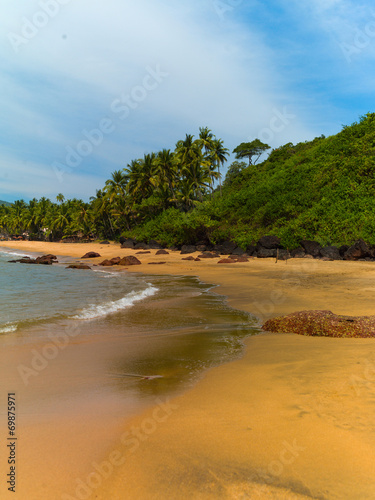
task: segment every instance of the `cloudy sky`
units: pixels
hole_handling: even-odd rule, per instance
[[[369,111],[375,111],[374,77],[375,37],[375,10],[368,1],[323,0],[139,0],[1,0],[0,86],[1,131],[0,152],[0,199],[10,201],[46,196],[54,200],[58,193],[86,200],[102,187],[113,171],[148,152],[171,148],[188,133],[198,135],[200,126],[208,126],[231,152],[239,143],[258,138],[274,147],[290,142],[309,140],[321,134],[334,134]]]

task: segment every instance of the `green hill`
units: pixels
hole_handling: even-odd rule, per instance
[[[214,242],[232,239],[244,247],[255,242],[263,235],[272,234],[280,237],[284,246],[291,248],[297,247],[301,239],[315,239],[323,245],[334,245],[349,244],[360,238],[375,245],[375,113],[361,117],[359,122],[343,128],[339,134],[327,138],[323,136],[295,145],[290,143],[273,150],[266,161],[258,165],[252,165],[244,168],[226,180],[221,195],[217,191],[213,199],[204,202],[187,214],[178,214],[176,210],[169,209],[152,221],[130,232],[140,238],[152,238],[179,243],[202,239]]]
[[[11,204],[11,203],[1,200],[0,201],[0,205],[10,206]]]
[[[219,229],[226,231],[236,239],[249,243],[266,233],[278,235],[284,244],[289,247],[298,246],[300,239],[315,239],[323,245],[334,244],[348,244],[359,238],[373,244],[375,243],[375,114],[368,114],[357,123],[346,127],[338,134],[327,138],[323,136],[312,141],[295,145],[287,144],[271,152],[267,160],[258,166],[251,166],[243,170],[223,192],[223,197],[212,204],[219,217]]]

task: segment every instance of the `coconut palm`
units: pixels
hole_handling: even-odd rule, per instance
[[[163,190],[166,194],[167,198],[175,200],[175,191],[177,176],[178,161],[175,154],[168,149],[164,149],[158,153],[155,159],[156,175],[157,179],[157,183],[162,194]]]
[[[221,194],[221,178],[220,167],[227,161],[227,157],[229,154],[229,150],[224,147],[224,142],[220,139],[215,139],[211,141],[211,146],[210,150],[208,154],[210,159],[211,165],[215,166],[214,167],[211,172],[212,177],[219,180],[220,192]],[[217,172],[215,171],[217,167]]]

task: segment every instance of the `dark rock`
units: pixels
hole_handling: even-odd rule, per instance
[[[280,249],[276,250],[276,258],[277,256],[278,260],[283,260],[281,261],[287,260],[291,258],[291,256],[288,250],[284,249]]]
[[[141,251],[135,253],[138,255],[151,254],[151,251],[149,251],[145,250],[147,251]]]
[[[17,262],[25,264],[34,264],[47,265],[51,265],[54,263],[52,262],[57,262],[56,258],[57,257],[51,254],[47,254],[49,255],[45,255],[35,258],[37,259],[32,259],[29,257],[24,257],[13,262]]]
[[[38,259],[46,259],[54,261],[57,261],[57,257],[55,255],[51,254],[47,254],[40,257],[37,257],[36,261],[37,260],[38,262]]]
[[[110,243],[111,242],[104,240],[106,241],[101,241],[100,244],[105,245],[109,245]]]
[[[291,250],[291,252],[290,253],[292,258],[303,258],[305,255],[305,251],[303,247],[298,247],[298,248]]]
[[[275,249],[269,249],[261,247],[257,250],[256,254],[257,258],[275,258],[276,256],[277,250]]]
[[[274,249],[281,248],[281,242],[280,240],[277,236],[271,235],[267,236],[265,236],[261,237],[257,243],[257,247],[256,245],[257,250],[262,247],[262,248],[269,249]]]
[[[318,242],[309,240],[302,240],[300,243],[301,245],[304,249],[306,253],[313,256],[314,257],[319,257],[321,248],[322,248],[320,244]]]
[[[197,250],[195,245],[183,245],[181,249],[181,254],[187,254],[196,252],[196,250]]]
[[[343,257],[344,257],[344,255],[349,248],[349,245],[342,245],[339,249],[340,256]]]
[[[233,250],[232,255],[237,255],[241,256],[246,253],[246,250],[240,247],[237,247]]]
[[[158,250],[155,254],[156,255],[160,255],[164,254],[166,255],[168,254],[169,256],[169,252],[168,251],[164,249],[162,249]]]
[[[162,249],[162,247],[159,243],[154,240],[150,240],[148,244],[148,245],[150,249],[154,249],[159,250],[157,249]]]
[[[236,258],[236,262],[240,262],[238,263],[245,262],[249,262],[249,259],[247,257],[243,256],[240,256]]]
[[[320,256],[327,259],[332,260],[342,260],[340,253],[338,248],[334,246],[326,246],[328,247],[323,247],[320,251]]]
[[[220,256],[216,253],[210,252],[208,251],[206,251],[201,254],[198,255],[198,258],[202,259],[206,259],[217,258]]]
[[[189,256],[189,257],[182,258],[182,260],[191,261],[195,260],[193,256]]]
[[[152,265],[159,265],[166,264],[165,260],[164,262],[150,262],[147,264]]]
[[[90,266],[82,264],[72,264],[66,267],[68,268],[65,269],[75,269],[90,270],[91,268]]]
[[[218,264],[232,264],[237,262],[237,259],[225,258],[220,260],[219,259]]]
[[[105,259],[103,262],[99,263],[100,267],[101,266],[107,267],[115,265],[112,260]]]
[[[196,247],[197,251],[202,252],[208,251],[207,250],[207,245],[203,244],[200,244],[196,245]]]
[[[229,241],[227,241],[222,244],[222,252],[219,253],[228,254],[228,255],[230,254],[234,251],[237,246],[235,242]]]
[[[194,259],[193,257],[194,262],[195,261],[200,261],[202,260],[198,257]]]
[[[140,242],[135,244],[134,249],[148,250],[150,248],[148,244],[143,242]]]
[[[357,260],[365,258],[369,256],[370,256],[370,250],[367,244],[362,240],[357,240],[345,253],[343,259],[346,260]]]
[[[125,248],[132,249],[135,247],[135,240],[134,240],[130,238],[125,239],[121,238],[120,237],[121,248]]]
[[[36,264],[45,265],[52,265],[53,261],[49,259],[39,259],[41,260],[36,259]]]
[[[118,265],[125,266],[137,265],[141,265],[141,262],[134,256],[125,256],[127,257],[123,257],[118,264]]]
[[[118,265],[121,260],[121,257],[117,257],[110,259],[110,263],[111,261],[113,265]]]
[[[246,249],[246,253],[250,256],[254,255],[256,251],[256,247],[253,245],[248,245]]]
[[[86,253],[84,256],[80,257],[83,259],[90,258],[95,258],[100,257],[102,256],[98,253],[94,252],[90,252]]]

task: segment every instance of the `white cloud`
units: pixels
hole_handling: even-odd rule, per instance
[[[54,161],[63,159],[66,146],[74,147],[81,139],[83,130],[93,128],[106,116],[113,120],[116,131],[82,163],[79,172],[83,176],[91,164],[102,162],[102,167],[95,166],[95,172],[105,180],[113,166],[125,165],[135,156],[156,148],[170,147],[186,133],[197,133],[199,126],[209,126],[231,150],[240,142],[256,136],[275,121],[275,114],[287,106],[288,113],[296,116],[288,123],[276,127],[270,142],[273,147],[291,141],[304,140],[317,134],[309,128],[304,109],[298,101],[300,97],[289,91],[283,78],[276,69],[275,59],[277,51],[269,47],[260,26],[256,30],[249,24],[235,22],[235,16],[240,14],[241,6],[235,8],[234,15],[223,22],[215,13],[211,2],[140,0],[136,3],[122,0],[93,3],[88,0],[61,5],[58,13],[15,53],[9,40],[0,50],[3,66],[2,78],[6,90],[0,98],[0,110],[8,119],[8,133],[11,138],[19,131],[21,152],[26,149],[26,140],[34,139],[33,158],[48,168]],[[124,121],[110,109],[114,99],[132,92],[135,86],[141,86],[149,67],[158,67],[170,74],[135,107]],[[0,7],[3,38],[11,32],[21,34],[26,19],[35,20],[42,1],[20,0],[16,3],[8,1]],[[28,161],[24,154],[19,156],[19,162]],[[70,195],[71,187],[67,186],[66,196]]]

